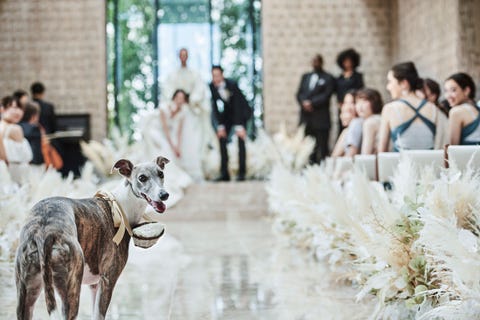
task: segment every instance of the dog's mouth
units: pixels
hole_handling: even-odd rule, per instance
[[[163,213],[166,209],[166,205],[161,201],[158,202],[153,200],[143,193],[141,193],[141,194],[148,203],[152,206],[155,211],[159,213]]]

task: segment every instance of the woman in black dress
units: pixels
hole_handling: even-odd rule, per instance
[[[347,92],[351,90],[356,90],[360,89],[364,87],[363,75],[355,70],[360,64],[360,54],[352,48],[341,51],[337,57],[337,62],[338,66],[342,69],[342,73],[340,75],[336,80],[336,94],[340,111],[343,100]],[[340,130],[338,131],[340,132],[342,128],[341,123],[339,123]]]

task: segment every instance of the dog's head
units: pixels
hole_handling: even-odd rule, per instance
[[[129,160],[123,159],[116,162],[112,170],[117,169],[121,175],[126,178],[126,183],[130,184],[134,194],[142,196],[153,208],[156,212],[161,213],[165,212],[166,206],[163,201],[168,199],[169,195],[164,188],[164,169],[169,160],[163,157],[159,157],[152,162],[139,164],[134,166]]]

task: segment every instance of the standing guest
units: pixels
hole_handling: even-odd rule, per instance
[[[341,107],[340,118],[343,128],[344,128],[338,138],[334,148],[331,155],[333,157],[341,157],[348,153],[350,148],[347,144],[346,138],[349,130],[349,126],[353,119],[357,117],[355,106],[355,91],[351,90],[346,94],[344,98],[344,102]]]
[[[391,139],[393,143],[393,150],[396,151],[412,149],[433,149],[436,132],[437,107],[433,104],[425,99],[420,99],[414,92],[423,87],[423,82],[419,77],[415,65],[411,62],[405,62],[393,66],[387,76],[387,89],[392,97],[393,101],[385,105],[382,112],[381,119],[379,145],[378,152],[384,152],[389,151],[389,144]]]
[[[473,80],[470,75],[463,73],[457,73],[450,76],[445,82],[445,96],[452,108],[449,113],[449,117],[450,123],[449,127],[450,137],[450,144],[455,145],[480,145],[480,112],[474,101],[476,88]]]
[[[39,115],[40,109],[39,105],[33,102],[27,102],[24,109],[24,114],[22,119],[19,124],[22,127],[25,137],[28,141],[32,150],[33,155],[33,159],[31,160],[31,164],[39,165],[44,163],[44,159],[42,153],[42,134],[41,129],[39,125]]]
[[[297,101],[300,107],[300,125],[305,125],[305,134],[314,138],[316,142],[314,150],[310,158],[310,163],[318,163],[328,155],[328,144],[330,125],[330,100],[334,91],[335,81],[332,75],[323,70],[323,59],[321,55],[317,53],[312,60],[313,71],[303,75],[296,95]]]
[[[3,142],[7,159],[9,164],[9,171],[13,180],[18,183],[21,184],[25,183],[28,176],[28,165],[33,157],[32,151],[28,142],[24,137],[22,128],[17,123],[23,118],[23,111],[16,103],[13,97],[9,96],[5,96],[1,101],[0,111],[1,115],[0,128],[0,134],[3,138]]]
[[[54,106],[48,102],[44,101],[45,93],[46,90],[44,85],[40,82],[36,82],[31,85],[31,92],[33,100],[40,105],[40,112],[39,121],[40,125],[44,128],[46,134],[50,134],[56,132],[56,119],[55,115]]]
[[[17,90],[13,93],[13,97],[16,101],[18,106],[19,106],[23,109],[25,109],[26,106],[29,101],[29,97],[27,92],[21,89],[18,90]]]
[[[337,58],[337,65],[342,69],[342,73],[336,80],[336,90],[337,100],[341,106],[345,96],[348,91],[353,89],[357,90],[364,87],[363,75],[356,70],[360,64],[361,59],[360,55],[357,51],[352,48],[340,52]]]
[[[337,57],[337,65],[342,69],[342,73],[336,79],[336,93],[337,99],[340,109],[344,101],[344,98],[347,92],[351,90],[356,90],[360,89],[364,87],[364,82],[362,74],[356,71],[360,63],[361,58],[359,53],[352,48],[341,51]],[[342,126],[340,122],[339,127],[342,130]]]
[[[363,120],[361,154],[376,154],[378,147],[378,136],[381,120],[380,112],[382,111],[383,103],[381,95],[376,89],[365,88],[358,91],[356,97],[356,109],[358,114]]]
[[[223,181],[229,181],[230,177],[228,167],[228,161],[227,142],[231,132],[232,128],[238,138],[239,162],[239,170],[237,180],[241,181],[245,180],[246,170],[246,149],[245,145],[246,133],[246,124],[251,115],[251,109],[245,97],[235,82],[224,77],[223,70],[220,66],[212,66],[212,80],[210,86],[212,101],[212,113],[217,136],[220,144],[221,160],[221,176],[216,180]]]

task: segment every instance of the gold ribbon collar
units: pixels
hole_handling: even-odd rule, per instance
[[[113,241],[118,245],[122,240],[125,234],[126,230],[131,237],[133,234],[132,230],[127,217],[125,213],[113,195],[113,194],[108,191],[104,190],[99,190],[95,195],[95,197],[103,199],[109,202],[111,208],[112,216],[114,224],[114,227],[118,229],[114,237],[113,236]]]

